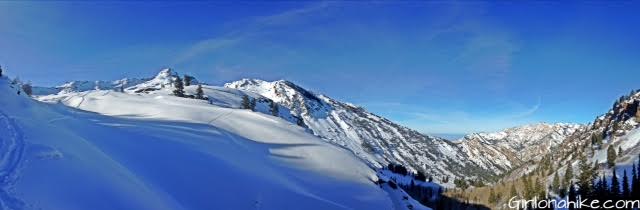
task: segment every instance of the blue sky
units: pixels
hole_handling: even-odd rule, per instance
[[[246,77],[269,80],[286,79],[335,98],[360,105],[371,111],[423,132],[456,134],[480,131],[493,131],[508,127],[535,122],[589,122],[609,108],[614,99],[640,86],[640,3],[631,2],[574,4],[554,3],[429,3],[415,2],[393,3],[331,2],[232,3],[112,2],[89,3],[75,2],[0,2],[0,63],[7,73],[41,85],[59,84],[67,80],[107,80],[128,77],[148,77],[164,67],[171,67],[182,73],[190,73],[209,83],[218,84]]]

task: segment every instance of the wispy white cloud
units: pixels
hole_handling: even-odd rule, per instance
[[[510,31],[498,24],[486,15],[487,7],[482,3],[460,3],[453,7],[454,17],[452,22],[446,21],[444,28],[440,29],[436,35],[443,34],[463,34],[465,38],[460,44],[464,46],[456,56],[452,58],[452,62],[456,63],[462,70],[475,76],[478,82],[495,91],[503,91],[505,87],[512,69],[512,64],[514,55],[520,48],[518,42]]]
[[[533,115],[538,111],[542,103],[542,101],[541,97],[538,97],[537,102],[537,103],[532,106],[528,109],[520,112],[519,113],[515,113],[505,119],[517,120],[532,116]]]
[[[236,29],[219,36],[215,36],[210,38],[198,41],[189,46],[178,55],[172,63],[174,65],[183,63],[199,56],[214,52],[240,43],[254,36],[257,36],[266,32],[271,28],[289,24],[299,23],[303,21],[307,18],[321,11],[329,6],[328,2],[310,3],[304,7],[299,8],[286,11],[273,15],[256,17],[235,27]]]
[[[192,45],[185,50],[175,57],[177,58],[172,62],[172,66],[178,64],[185,62],[202,54],[224,48],[233,45],[243,38],[241,37],[231,38],[222,37],[218,38],[213,38],[200,41]]]

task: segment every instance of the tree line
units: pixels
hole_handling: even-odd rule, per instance
[[[195,78],[191,76],[185,74],[184,78],[180,78],[180,76],[177,76],[173,83],[174,88],[173,93],[174,96],[180,97],[191,98],[203,100],[208,100],[208,97],[204,95],[204,92],[202,88],[202,85],[198,84],[195,95],[190,95],[186,94],[184,90],[185,86],[191,86],[193,81]]]

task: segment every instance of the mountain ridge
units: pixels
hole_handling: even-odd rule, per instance
[[[508,171],[524,162],[518,158],[500,156],[497,151],[508,150],[518,151],[529,145],[510,148],[514,145],[497,145],[468,141],[458,141],[454,142],[438,137],[422,133],[370,112],[362,107],[349,103],[341,102],[323,94],[316,93],[287,80],[269,81],[245,78],[224,84],[222,88],[203,84],[205,90],[227,91],[236,90],[243,91],[234,94],[248,95],[258,100],[261,113],[269,113],[268,104],[272,101],[282,107],[280,117],[292,122],[300,120],[309,132],[331,143],[347,149],[374,168],[380,168],[390,163],[399,163],[407,166],[410,170],[423,172],[430,175],[435,180],[451,188],[454,179],[465,179],[491,182]],[[162,92],[168,95],[173,86],[173,82],[181,75],[172,69],[163,69],[156,76],[145,79],[138,79],[133,83],[111,83],[125,85],[124,92],[133,94]],[[44,100],[60,100],[55,95],[65,94],[70,91],[62,91],[40,98]],[[99,85],[92,88],[83,87],[69,90],[79,92],[100,89]],[[536,139],[552,145],[556,145],[557,138]],[[482,133],[465,135],[465,139],[471,135],[486,135]],[[570,124],[557,124],[558,128]],[[118,91],[118,88],[106,89]],[[566,131],[560,135],[567,135]]]
[[[242,79],[237,81],[226,83],[223,87],[245,90],[260,94],[282,104],[301,115],[305,122],[315,134],[348,148],[364,159],[376,163],[376,160],[372,160],[361,153],[370,152],[372,157],[380,157],[379,152],[384,149],[374,147],[385,143],[376,144],[375,139],[383,139],[389,136],[395,136],[401,142],[410,142],[411,145],[396,144],[397,148],[389,147],[391,152],[382,151],[384,157],[376,164],[385,165],[385,161],[402,163],[412,169],[424,171],[429,174],[436,175],[435,179],[441,181],[451,181],[448,177],[463,178],[450,172],[455,171],[460,172],[466,170],[471,171],[462,174],[466,177],[474,177],[478,174],[489,174],[488,176],[479,178],[486,181],[498,176],[526,161],[513,158],[503,158],[499,161],[491,160],[501,155],[496,153],[488,158],[477,152],[471,150],[496,150],[483,145],[472,145],[467,141],[457,141],[453,142],[416,131],[369,112],[363,108],[352,104],[340,102],[322,94],[315,94],[302,88],[289,81],[279,80],[269,82],[257,79]],[[562,132],[557,137],[545,139],[543,137],[552,133],[554,129],[550,129],[536,140],[554,145],[573,130]],[[381,135],[365,135],[366,130],[384,130],[385,127],[395,128],[392,132]],[[551,124],[540,123],[549,127],[557,127],[557,130],[563,130],[568,127],[573,129],[579,125],[565,123]],[[352,128],[344,125],[367,127],[364,131],[351,132]],[[355,145],[349,145],[348,142],[359,142],[365,148],[374,148],[370,150],[359,148]],[[343,129],[341,137],[325,130],[330,130],[334,131]],[[351,120],[346,113],[356,114],[360,120]],[[502,146],[502,150],[515,150],[523,148],[511,148]],[[339,125],[327,129],[325,124],[333,124]],[[325,112],[327,113],[314,113],[314,111]],[[319,123],[317,122],[330,121],[329,123]],[[313,97],[305,96],[312,93]],[[298,90],[301,94],[295,94]],[[540,132],[535,130],[531,132]]]

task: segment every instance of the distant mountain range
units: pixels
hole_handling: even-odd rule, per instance
[[[479,133],[469,134],[456,141],[452,141],[439,137],[424,134],[410,128],[398,124],[356,105],[338,101],[328,96],[310,91],[290,81],[281,80],[269,82],[257,79],[244,79],[228,83],[221,87],[203,84],[207,93],[215,89],[216,93],[225,92],[249,96],[259,102],[260,111],[268,114],[271,101],[281,106],[279,117],[294,123],[300,124],[311,133],[330,143],[347,149],[372,167],[381,167],[391,163],[398,163],[406,166],[410,169],[423,172],[446,186],[452,186],[455,179],[474,181],[492,182],[525,164],[540,161],[541,157],[551,152],[567,138],[579,130],[584,129],[584,125],[566,123],[550,124],[543,123],[511,128],[496,133]],[[56,87],[38,87],[33,89],[41,100],[60,100],[66,93],[94,90],[115,90],[124,89],[125,92],[139,94],[143,93],[150,94],[160,91],[166,92],[173,89],[173,81],[181,75],[171,69],[164,69],[154,77],[146,79],[128,79],[106,82],[75,81]],[[210,103],[216,104],[216,97],[210,97]]]

